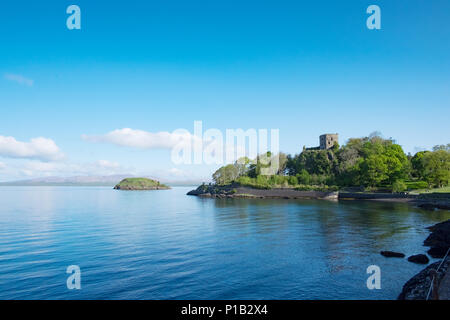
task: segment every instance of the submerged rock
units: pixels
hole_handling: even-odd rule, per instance
[[[429,262],[429,258],[424,254],[416,254],[418,255],[413,255],[409,257],[408,256],[408,261],[420,264],[427,264]]]
[[[401,258],[405,257],[405,254],[391,251],[381,251],[380,254],[386,257],[396,257]]]

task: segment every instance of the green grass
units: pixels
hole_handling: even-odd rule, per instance
[[[446,187],[439,188],[427,189],[421,189],[415,190],[410,194],[417,194],[434,193],[450,193],[450,186],[446,186]]]

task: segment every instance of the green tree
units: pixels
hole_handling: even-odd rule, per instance
[[[300,184],[309,185],[311,182],[311,177],[309,173],[304,169],[302,169],[300,173],[297,176],[298,181]]]
[[[289,180],[289,184],[293,186],[299,185],[298,184],[298,180],[296,176],[290,176],[288,182]]]
[[[408,189],[404,181],[402,180],[396,180],[392,185],[392,191],[395,192],[402,192]]]
[[[441,187],[449,184],[450,176],[450,151],[439,149],[436,151],[426,153],[423,157],[424,173],[424,179],[428,182],[430,186],[434,186]]]
[[[387,172],[389,167],[386,164],[386,156],[373,154],[367,157],[363,162],[361,166],[362,172],[362,181],[364,185],[372,186],[376,186],[380,184],[380,183],[388,178]]]
[[[221,185],[229,184],[230,183],[239,177],[239,173],[238,169],[235,165],[231,164],[228,165],[220,168],[213,174],[213,179],[216,184]]]
[[[421,151],[419,152],[418,152],[411,158],[412,176],[418,178],[423,179],[425,174],[425,169],[424,165],[423,160],[424,155],[430,151]]]
[[[399,180],[406,178],[410,170],[410,164],[401,146],[397,144],[386,143],[383,154],[385,158],[387,169],[388,182],[392,184],[394,181]]]

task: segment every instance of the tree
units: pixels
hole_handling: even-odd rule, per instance
[[[309,173],[304,169],[302,169],[300,173],[297,175],[298,183],[306,185],[309,185],[311,181],[311,177]]]
[[[423,160],[424,155],[430,151],[419,151],[421,152],[417,152],[411,159],[412,175],[412,176],[417,178],[424,179],[425,171]]]
[[[237,169],[237,171],[238,177],[246,175],[250,169],[250,166],[252,162],[248,157],[241,157],[243,158],[239,158],[234,164],[234,165]]]
[[[438,151],[429,152],[423,155],[424,177],[430,186],[434,186],[441,187],[449,184],[450,177],[450,152],[440,149],[436,150]]]
[[[233,164],[229,164],[229,165],[219,168],[213,175],[213,179],[215,183],[219,185],[223,185],[228,184],[238,178],[239,176],[238,168],[234,165]]]
[[[373,186],[378,186],[382,183],[387,183],[391,184],[395,181],[406,177],[409,171],[409,162],[401,146],[397,144],[396,145],[392,139],[383,139],[378,135],[374,135],[366,139],[365,139],[360,150],[361,155],[364,159],[361,164],[362,182],[363,184]]]
[[[359,153],[358,149],[353,146],[348,144],[340,149],[337,155],[338,159],[336,169],[335,168],[338,184],[345,186],[356,186],[360,184],[361,178],[360,169],[360,165],[363,160]]]
[[[298,180],[296,176],[290,176],[289,179],[289,184],[293,186],[298,185]]]
[[[277,174],[283,175],[286,173],[286,169],[288,160],[288,156],[284,153],[280,152],[278,155],[279,159],[278,158],[279,164],[279,168]]]
[[[392,191],[395,192],[402,192],[408,189],[404,181],[402,180],[396,180],[392,185]]]
[[[433,147],[433,151],[440,151],[438,150],[450,151],[450,143],[446,144],[448,145],[437,145]]]
[[[388,143],[385,147],[384,153],[387,167],[388,182],[392,184],[394,181],[399,180],[406,178],[410,170],[410,165],[406,156],[401,146],[397,144],[392,144]]]
[[[383,155],[377,154],[379,155],[373,154],[375,155],[371,155],[364,160],[361,166],[362,172],[362,181],[364,185],[375,186],[379,185],[380,183],[388,178],[387,172],[389,167],[386,164],[386,157]]]

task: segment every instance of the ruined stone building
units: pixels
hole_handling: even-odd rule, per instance
[[[333,147],[335,143],[338,143],[338,135],[337,133],[335,134],[326,134],[320,135],[320,148],[321,150],[325,150],[329,149]]]

